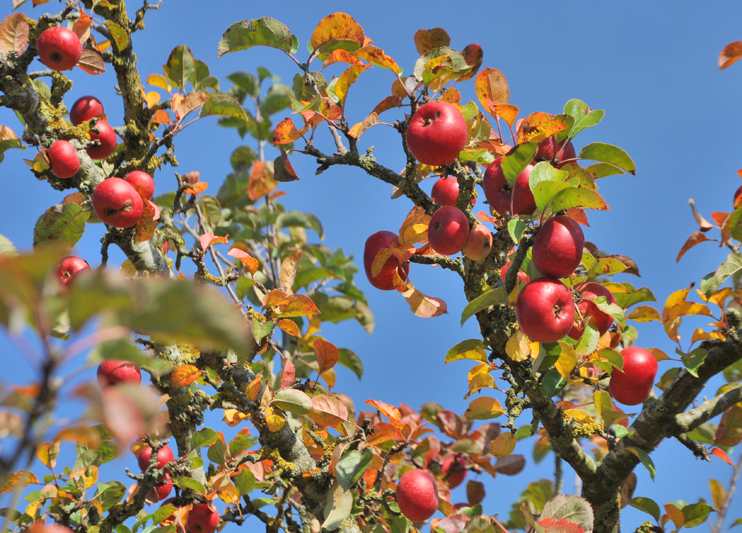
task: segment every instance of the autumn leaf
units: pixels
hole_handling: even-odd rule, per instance
[[[514,451],[517,439],[511,432],[507,431],[502,433],[491,442],[489,447],[489,451],[493,456],[498,458],[508,456]]]
[[[414,41],[418,52],[421,56],[434,49],[444,46],[450,46],[451,38],[445,29],[438,27],[430,30],[425,30],[421,29],[416,32],[414,36]]]
[[[408,280],[407,283],[407,290],[402,294],[407,301],[414,314],[420,317],[427,318],[440,316],[447,313],[447,304],[441,299],[426,295],[415,288]]]
[[[499,104],[508,104],[510,95],[507,81],[504,75],[497,69],[486,68],[477,75],[475,81],[475,89],[479,100],[483,107],[491,114],[495,117],[496,113],[495,106]]]
[[[317,361],[319,368],[319,373],[323,374],[328,370],[335,366],[339,358],[339,352],[336,346],[329,342],[322,339],[318,339],[313,342],[313,347],[317,355]]]
[[[287,295],[292,293],[292,287],[297,270],[304,252],[299,252],[290,255],[283,259],[279,275],[280,283]]]
[[[184,387],[189,385],[197,380],[203,372],[194,366],[192,365],[184,365],[177,368],[171,375],[171,383],[173,387]]]
[[[247,267],[251,274],[255,274],[259,268],[259,264],[258,260],[238,248],[232,248],[226,255],[237,258],[246,267]]]
[[[247,397],[250,401],[256,401],[258,395],[261,389],[262,378],[262,374],[259,374],[247,387],[245,393]]]
[[[329,15],[321,20],[315,29],[311,37],[310,42],[313,49],[316,50],[323,45],[335,41],[348,41],[357,44],[357,48],[362,47],[365,42],[365,36],[362,27],[349,15],[340,12],[336,12]]]
[[[267,195],[274,190],[278,183],[273,179],[274,173],[272,163],[256,161],[253,166],[248,185],[248,195],[251,201],[255,201]]]
[[[332,394],[320,394],[312,398],[312,410],[307,416],[320,426],[330,427],[334,427],[347,421],[348,417],[348,410],[344,403],[336,396]]]
[[[679,253],[675,261],[678,262],[685,253],[692,248],[701,242],[709,240],[702,232],[696,231],[690,236],[684,244]]]
[[[311,127],[311,123],[307,123],[301,130],[297,130],[295,125],[291,117],[287,117],[276,126],[273,133],[273,143],[279,145],[287,144],[295,141],[302,137]]]
[[[725,69],[737,61],[742,57],[742,41],[734,41],[723,48],[719,56],[718,63],[720,69]]]

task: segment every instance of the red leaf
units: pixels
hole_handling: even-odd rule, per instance
[[[546,518],[538,523],[544,533],[584,533],[584,529],[578,525],[565,519]]]
[[[26,16],[22,13],[17,13],[7,16],[0,24],[0,49],[6,54],[14,50],[19,56],[26,49],[28,41],[29,26],[25,21]]]
[[[742,57],[742,41],[735,41],[724,47],[721,52],[718,60],[719,68],[724,69],[730,66]]]
[[[289,387],[294,384],[296,372],[295,370],[295,366],[292,362],[287,359],[284,359],[282,376],[281,377],[280,387],[281,389]]]
[[[318,339],[313,342],[313,347],[317,354],[317,361],[319,368],[319,373],[322,374],[333,367],[334,367],[338,360],[339,356],[339,350],[331,343],[322,339]]]
[[[718,457],[731,466],[735,466],[731,459],[725,451],[719,448],[714,447],[710,452],[710,454]]]

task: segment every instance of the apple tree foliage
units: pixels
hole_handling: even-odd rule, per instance
[[[665,438],[677,438],[695,457],[729,459],[728,452],[742,441],[741,326],[742,210],[713,214],[715,225],[697,215],[700,226],[680,252],[708,239],[707,232],[715,226],[732,254],[698,286],[679,289],[659,308],[650,289],[624,281],[639,271],[632,259],[586,246],[580,267],[566,282],[602,281],[617,303],[593,302],[616,321],[603,337],[589,324],[580,338],[539,345],[518,331],[513,306],[522,284],[518,271],[537,277],[529,251],[541,222],[558,212],[586,225],[590,209],[608,209],[597,183],[637,170],[621,148],[600,142],[590,143],[558,168],[548,161],[534,161],[539,142],[551,136],[564,143],[601,121],[603,113],[574,98],[557,114],[539,112],[520,118],[502,71],[482,67],[482,49],[472,44],[457,52],[444,29],[420,30],[413,35],[420,57],[408,74],[345,13],[333,13],[320,21],[302,53],[296,35],[274,18],[241,21],[228,28],[217,44],[219,56],[265,45],[282,51],[298,68],[291,86],[280,84],[265,67],[217,80],[185,44],[171,51],[161,72],[139,77],[130,35],[141,30],[150,4],[129,12],[122,0],[85,0],[33,19],[17,11],[0,22],[0,104],[16,112],[19,124],[0,126],[0,162],[9,148],[26,149],[31,174],[67,195],[38,218],[33,252],[20,253],[0,235],[0,323],[10,333],[33,332],[41,351],[20,347],[39,368],[36,382],[3,389],[0,430],[4,438],[0,463],[0,491],[9,499],[0,519],[5,527],[42,529],[54,522],[78,532],[161,533],[183,531],[193,505],[207,502],[219,510],[222,525],[262,522],[267,531],[407,532],[420,527],[398,513],[394,481],[411,468],[425,468],[436,477],[442,516],[430,522],[432,532],[497,533],[510,530],[618,532],[621,508],[631,505],[650,515],[641,530],[697,527],[716,512],[722,521],[734,491],[711,479],[712,503],[657,502],[635,495],[635,467],[642,464],[655,476],[651,453]],[[324,230],[314,214],[285,210],[280,201],[297,178],[289,157],[315,158],[318,174],[335,165],[356,166],[393,187],[393,196],[412,202],[408,216],[399,222],[399,244],[378,253],[378,270],[391,255],[414,264],[408,279],[395,278],[395,287],[418,317],[433,319],[446,311],[445,301],[417,290],[411,281],[418,265],[438,265],[463,281],[467,304],[460,321],[477,320],[482,338],[460,340],[448,351],[444,362],[469,361],[468,409],[460,414],[428,402],[417,410],[372,399],[361,408],[337,390],[335,365],[347,366],[361,379],[364,364],[350,348],[338,347],[322,335],[322,323],[354,320],[371,332],[375,319],[354,280],[359,268],[342,252],[317,243]],[[101,247],[101,269],[78,277],[67,290],[51,272],[96,220],[89,196],[104,179],[140,169],[154,175],[177,163],[173,138],[206,115],[252,140],[231,154],[232,171],[218,188],[200,180],[199,172],[175,173],[174,190],[154,198],[135,228],[108,228]],[[606,385],[612,371],[623,368],[620,350],[638,341],[637,323],[660,321],[675,344],[678,364],[659,377],[655,394],[631,415],[614,405]],[[524,468],[521,439],[531,442],[536,463],[552,452],[582,479],[582,495],[563,496],[561,479],[533,481],[515,502],[508,517],[489,516],[483,483],[468,480],[464,507],[450,503],[450,484],[463,473],[445,462],[493,476],[518,474]],[[458,205],[472,225],[483,224],[493,232],[493,249],[484,260],[439,256],[427,244],[428,220],[439,206],[419,187],[424,178],[455,175],[460,189]],[[73,126],[66,120],[70,83],[113,69],[126,121],[116,129],[121,141],[111,157],[96,163],[85,152],[95,120]],[[454,162],[439,169],[419,164],[405,147],[406,119],[431,98],[448,102],[460,110],[467,123],[467,145]],[[538,208],[532,216],[505,218],[472,203],[486,167],[499,156],[509,184],[529,163],[536,162],[529,184]],[[135,362],[151,379],[152,388],[83,386],[68,392],[58,368],[87,351],[89,365],[108,358]],[[68,25],[85,45],[78,67],[69,72],[29,71],[41,32],[54,25]],[[147,444],[159,449],[165,438],[177,445],[176,461],[117,479],[99,479],[99,467],[124,453],[136,453]],[[390,87],[361,123],[349,124],[344,116],[354,85],[370,67],[388,71]],[[382,166],[360,138],[370,127],[389,126],[407,160],[401,173]],[[51,173],[46,151],[56,139],[71,140],[81,161],[81,169],[72,179],[60,180]],[[87,409],[78,419],[58,421],[56,404],[69,392],[86,401]],[[174,499],[152,506],[152,490],[166,473],[174,480]],[[712,322],[680,343],[683,317],[707,316]],[[207,411],[219,412],[234,434],[203,426]],[[107,264],[109,246],[118,246],[128,258],[118,269]],[[456,85],[473,82],[478,101],[464,101]],[[74,448],[74,464],[57,464],[62,446]],[[326,154],[315,143],[315,135],[330,138],[336,151]],[[728,382],[714,392],[704,387],[718,373]],[[194,263],[193,276],[179,273],[184,261]],[[741,50],[729,50],[724,67],[738,58]],[[502,278],[499,270],[510,259],[513,265]],[[662,350],[651,349],[658,360],[669,359]]]

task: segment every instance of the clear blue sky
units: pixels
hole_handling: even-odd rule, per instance
[[[216,58],[216,45],[223,32],[236,20],[271,16],[285,23],[300,40],[300,57],[316,23],[329,13],[342,10],[352,15],[370,37],[409,74],[418,56],[412,39],[416,29],[446,28],[457,50],[472,42],[482,45],[485,65],[502,71],[510,83],[511,102],[521,108],[521,117],[538,110],[558,114],[567,100],[577,98],[606,113],[603,123],[577,136],[577,149],[594,140],[615,144],[627,150],[637,165],[636,176],[607,177],[598,183],[612,210],[591,215],[586,237],[605,251],[627,255],[637,262],[643,277],[623,276],[619,280],[654,289],[659,309],[668,295],[714,270],[727,253],[710,243],[692,250],[679,264],[674,260],[684,241],[696,228],[686,201],[692,197],[709,220],[711,211],[731,211],[733,193],[741,183],[735,171],[740,168],[742,64],[720,72],[716,62],[721,47],[742,37],[742,4],[731,2],[621,3],[561,1],[444,3],[440,2],[262,2],[164,0],[162,9],[146,15],[147,30],[134,35],[142,77],[159,72],[173,47],[184,43],[229,87],[225,77],[232,72],[266,66],[290,85],[296,70],[292,62],[276,49],[255,49]],[[450,314],[434,319],[416,318],[399,295],[374,290],[361,274],[358,279],[376,316],[376,332],[370,337],[353,323],[324,329],[329,340],[359,353],[367,369],[360,384],[350,372],[340,371],[338,391],[348,393],[359,407],[368,398],[416,407],[430,400],[462,413],[465,409],[467,363],[442,364],[447,350],[459,341],[479,335],[473,320],[462,329],[458,322],[465,303],[460,280],[450,272],[414,265],[411,277],[418,289],[447,301]],[[356,169],[334,168],[317,177],[311,160],[296,154],[291,158],[301,181],[282,186],[287,207],[315,213],[324,223],[327,245],[361,258],[366,236],[381,229],[396,231],[411,205],[405,199],[389,200],[391,188]],[[652,497],[661,505],[670,500],[709,498],[708,477],[728,483],[732,468],[714,458],[710,464],[693,459],[688,451],[674,442],[664,442],[653,456],[658,472],[654,483],[640,466],[636,496]],[[29,174],[21,158],[32,158],[32,152],[10,151],[0,169],[0,180],[6,201],[0,214],[0,231],[24,250],[31,246],[34,220],[63,196]],[[222,129],[205,119],[178,136],[175,143],[181,172],[198,169],[214,193],[229,170],[229,154],[240,143],[235,131]],[[514,478],[480,476],[486,483],[485,513],[505,515],[528,481],[553,476],[553,462],[549,459]],[[393,76],[378,67],[362,74],[361,83],[351,87],[348,106],[351,123],[360,122],[389,92]],[[93,78],[76,69],[72,74],[75,85],[66,98],[68,106],[80,96],[91,93],[102,99],[112,125],[121,125],[122,111],[115,98],[112,71]],[[362,136],[361,148],[373,145],[379,161],[396,170],[405,164],[392,130],[379,126]],[[672,352],[674,348],[657,323],[640,327],[639,345]],[[0,362],[18,369],[12,381],[29,378],[31,371],[0,335]],[[92,227],[76,250],[94,266],[99,265],[100,227]],[[649,516],[627,508],[622,521],[626,531],[632,530]],[[155,176],[158,194],[175,186],[172,168]],[[21,131],[13,115],[0,107],[0,123]],[[32,10],[30,2],[21,9],[34,18],[56,2]],[[462,92],[465,100],[476,99],[471,82]],[[400,111],[390,111],[382,117],[389,121],[403,117]],[[523,442],[516,451],[530,457],[530,446]],[[5,0],[0,17],[10,14],[10,2]],[[327,135],[317,145],[332,151]],[[671,367],[670,362],[662,362],[660,374]],[[567,474],[566,491],[572,487],[571,474]],[[119,461],[112,466],[122,473],[124,465]],[[466,498],[461,488],[455,500]],[[527,414],[519,423],[531,422]],[[120,253],[110,260],[121,262]]]

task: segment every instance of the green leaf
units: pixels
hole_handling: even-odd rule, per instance
[[[338,352],[339,354],[338,363],[354,372],[359,380],[362,378],[364,367],[360,358],[351,350],[344,348],[339,348]]]
[[[613,294],[617,304],[622,308],[626,309],[638,303],[645,302],[656,302],[656,299],[652,291],[646,287],[635,289],[630,283],[626,282],[618,285],[623,287],[627,292],[611,291]]]
[[[250,118],[237,100],[226,94],[218,93],[210,96],[201,109],[199,116],[225,116],[240,119],[248,123],[252,122]]]
[[[191,440],[191,448],[194,449],[199,448],[205,446],[210,446],[214,444],[218,439],[218,435],[216,431],[210,428],[205,428],[198,431],[193,434]]]
[[[705,522],[709,514],[715,511],[711,506],[703,502],[687,505],[681,510],[685,519],[684,528],[691,528],[700,525]]]
[[[123,51],[129,44],[129,38],[127,33],[125,29],[116,23],[107,19],[104,24],[108,29],[119,52]]]
[[[352,450],[344,454],[335,467],[335,476],[340,486],[347,491],[361,478],[372,462],[374,455],[369,449],[365,449],[362,454],[359,450]]]
[[[580,207],[589,209],[608,210],[609,206],[597,191],[583,187],[571,187],[558,192],[552,199],[550,206],[553,212],[565,210],[575,207]]]
[[[225,54],[247,49],[256,46],[267,46],[277,48],[289,54],[295,53],[298,49],[298,40],[285,25],[275,19],[268,17],[263,17],[258,19],[241,21],[231,25],[223,35],[218,45],[218,58]]]
[[[275,222],[275,229],[278,230],[290,227],[301,227],[314,230],[319,236],[322,241],[324,238],[324,234],[322,226],[319,220],[315,215],[308,213],[303,213],[296,211],[289,211],[279,214]]]
[[[199,197],[202,204],[202,209],[205,220],[212,229],[216,227],[221,220],[221,206],[217,198],[207,195]]]
[[[632,174],[635,174],[636,167],[633,161],[625,151],[613,145],[596,142],[583,147],[577,158],[599,161],[613,165]]]
[[[348,517],[351,511],[353,503],[353,492],[344,490],[338,483],[332,491],[328,491],[326,500],[325,513],[326,518],[322,525],[322,530],[331,531],[339,528]]]
[[[235,485],[240,495],[244,495],[248,494],[255,488],[257,481],[255,475],[249,469],[245,468],[239,471],[241,472],[234,478]]]
[[[598,343],[600,339],[600,335],[596,327],[591,323],[589,323],[579,341],[574,348],[576,353],[579,355],[588,355],[594,352],[597,348]]]
[[[293,90],[289,87],[283,84],[278,83],[273,85],[272,85],[260,104],[261,113],[263,117],[268,117],[285,109],[291,107],[291,99],[294,95]]]
[[[625,437],[629,435],[629,430],[622,425],[618,424],[617,423],[614,427],[614,434],[616,438],[621,438]]]
[[[533,161],[538,148],[539,143],[533,142],[529,142],[518,145],[505,156],[502,157],[501,166],[505,177],[508,184],[512,187],[519,174]]]
[[[570,183],[565,182],[570,173],[555,169],[552,165],[547,162],[539,162],[532,170],[529,180],[529,186],[533,194],[538,210],[543,212],[552,199],[562,190],[573,187]]]
[[[615,175],[620,175],[625,174],[622,170],[612,165],[605,163],[596,163],[587,167],[586,170],[590,172],[594,179],[598,179],[604,177]]]
[[[585,499],[578,496],[570,495],[557,495],[546,502],[539,518],[541,520],[548,518],[552,518],[558,520],[566,520],[581,527],[585,531],[593,531],[594,516],[592,508],[589,503]]]
[[[572,99],[565,104],[564,113],[574,118],[574,123],[567,136],[570,139],[574,138],[578,133],[587,128],[598,124],[602,119],[604,115],[604,110],[592,110],[583,102],[577,99]]]
[[[680,351],[676,347],[676,354],[681,355],[681,359],[687,371],[692,375],[697,378],[698,376],[697,372],[699,367],[703,364],[707,355],[707,350],[703,348],[697,348],[686,354]]]
[[[236,148],[232,153],[230,157],[230,163],[235,171],[248,170],[251,166],[257,160],[257,156],[253,149],[249,146],[244,145]]]
[[[742,525],[742,518],[738,518],[730,525],[730,529],[738,525]]]
[[[90,211],[83,211],[81,207],[74,203],[52,205],[38,220],[34,229],[34,248],[43,245],[55,243],[71,248],[79,241],[85,230],[85,225],[90,215]]]
[[[252,330],[253,336],[256,342],[260,343],[262,339],[271,334],[275,326],[275,322],[269,321],[263,323],[255,317],[252,320]]]
[[[189,477],[182,476],[175,479],[173,483],[182,489],[189,489],[195,491],[200,494],[205,494],[206,490],[202,484],[198,481],[194,479]]]
[[[413,72],[416,78],[422,79],[426,86],[433,81],[445,75],[456,73],[463,74],[471,70],[471,66],[469,66],[463,56],[458,52],[447,46],[442,46],[430,50],[423,55],[416,61]],[[430,61],[442,57],[446,58],[432,70],[426,68],[426,64]]]
[[[542,378],[541,390],[545,397],[550,398],[559,393],[568,383],[566,379],[556,370],[551,370]]]
[[[260,84],[257,78],[252,73],[243,71],[239,71],[231,74],[226,77],[237,86],[244,90],[246,94],[250,95],[254,98],[258,98],[260,93]]]
[[[524,232],[527,227],[526,223],[521,220],[517,218],[509,221],[508,224],[508,231],[514,243],[518,244]]]
[[[739,272],[742,268],[742,254],[738,253],[733,253],[728,255],[726,260],[720,265],[716,272],[707,276],[701,281],[700,290],[710,297],[712,293],[718,289],[729,277]]]
[[[184,90],[187,83],[194,72],[196,67],[195,60],[188,46],[182,45],[175,48],[171,53],[166,63],[163,67],[164,74],[171,85],[179,89]]]
[[[590,300],[599,310],[613,317],[613,318],[622,328],[625,327],[626,319],[623,309],[614,303],[608,304],[606,296],[600,296]]]
[[[15,148],[19,148],[25,150],[20,139],[8,139],[0,141],[0,164],[4,159],[4,152],[9,149]]]
[[[630,500],[629,505],[637,509],[650,515],[659,523],[661,515],[660,507],[656,502],[649,498],[643,497],[637,497]]]
[[[599,356],[606,359],[610,365],[610,366],[622,371],[623,369],[624,359],[620,352],[613,349],[607,348],[602,348],[599,352]]]
[[[460,342],[448,351],[445,361],[446,364],[452,361],[459,360],[472,360],[485,363],[488,362],[487,356],[484,350],[486,346],[482,340],[478,339],[471,339]]]
[[[504,304],[508,304],[508,295],[502,287],[497,289],[491,289],[473,300],[466,306],[462,313],[461,322],[462,326],[468,319],[480,311],[493,305]]]
[[[303,392],[295,389],[284,389],[277,392],[271,403],[277,407],[285,411],[300,415],[309,413],[312,409],[312,403],[311,398]]]
[[[624,449],[635,455],[642,463],[648,471],[652,480],[654,481],[656,472],[655,466],[652,460],[647,453],[640,449],[635,447],[628,446]]]

